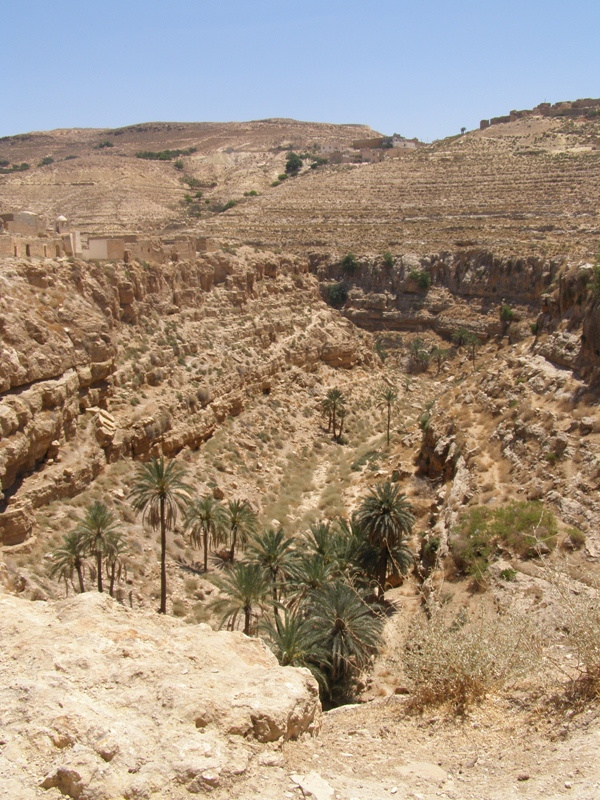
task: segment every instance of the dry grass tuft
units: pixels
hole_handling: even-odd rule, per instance
[[[412,621],[404,648],[403,666],[412,688],[410,707],[419,712],[425,708],[446,705],[455,713],[462,714],[473,704],[480,701],[491,692],[500,689],[518,677],[535,672],[541,664],[541,641],[530,619],[516,612],[494,613],[480,610],[471,615],[464,609],[457,614],[437,604],[430,604],[427,617],[419,616]]]
[[[559,595],[561,612],[560,629],[564,636],[567,646],[574,655],[574,659],[570,662],[568,671],[569,683],[568,697],[571,702],[575,704],[579,702],[600,699],[600,586],[597,582],[592,587],[576,585],[564,575],[556,574],[551,581]]]

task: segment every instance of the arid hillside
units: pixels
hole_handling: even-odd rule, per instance
[[[206,228],[233,241],[286,249],[364,253],[415,252],[419,254],[476,247],[512,255],[595,254],[600,228],[600,121],[584,119],[567,120],[532,117],[443,140],[426,147],[404,152],[399,158],[377,164],[344,165],[303,175],[209,221]]]
[[[243,123],[146,123],[113,130],[72,129],[30,133],[0,139],[0,162],[11,164],[29,164],[30,170],[0,175],[0,212],[26,209],[41,214],[52,221],[60,214],[68,216],[76,227],[86,232],[159,231],[167,227],[186,227],[196,220],[189,215],[184,199],[190,188],[183,178],[194,178],[198,183],[191,194],[202,189],[205,214],[211,215],[208,206],[242,198],[245,192],[264,192],[284,169],[286,152],[292,147],[300,151],[333,141],[347,143],[377,134],[365,125],[334,125],[273,119]],[[182,151],[180,156],[173,155],[170,160],[150,160],[136,157],[136,153],[161,153],[165,151]]]
[[[326,164],[310,170],[308,160],[297,177],[279,183],[288,151],[321,153],[321,146],[351,147],[352,142],[378,135],[361,124],[344,126],[276,120],[241,123],[148,123],[115,130],[69,130],[27,134],[0,139],[0,161],[30,164],[30,170],[0,175],[0,211],[29,209],[51,220],[64,213],[79,230],[94,232],[189,230],[224,238],[230,242],[303,253],[307,251],[382,253],[386,251],[423,253],[479,247],[510,255],[593,255],[600,227],[600,122],[597,117],[559,118],[538,115],[495,125],[401,153],[380,163]],[[136,153],[156,154],[170,151],[169,161],[136,158]]]

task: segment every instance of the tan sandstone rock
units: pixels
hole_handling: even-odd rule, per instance
[[[263,742],[285,741],[318,728],[321,713],[316,683],[307,670],[280,667],[263,643],[238,633],[214,632],[206,626],[188,626],[173,618],[128,610],[106,595],[91,592],[54,604],[28,602],[0,593],[0,684],[2,688],[2,737],[5,745],[0,750],[0,799],[43,797],[42,789],[55,790],[75,800],[106,800],[117,797],[157,798],[164,787],[169,785],[169,797],[176,798],[226,785],[245,772]]]

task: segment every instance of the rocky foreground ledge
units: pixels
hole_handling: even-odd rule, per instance
[[[6,594],[0,595],[0,796],[4,800],[71,797],[77,800],[108,800],[112,798],[179,798],[229,785],[266,757],[264,751],[319,726],[321,711],[316,683],[307,670],[281,667],[263,643],[238,633],[214,632],[206,625],[189,626],[176,619],[129,610],[107,596],[91,592],[54,603],[24,601]]]

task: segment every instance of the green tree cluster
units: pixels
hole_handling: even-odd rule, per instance
[[[50,553],[52,564],[50,575],[64,581],[67,592],[73,580],[73,573],[77,574],[78,584],[80,593],[85,591],[84,572],[88,557],[93,558],[95,564],[97,591],[104,592],[103,576],[105,570],[109,581],[109,593],[113,597],[115,582],[123,568],[123,557],[126,551],[126,542],[122,533],[118,530],[119,521],[112,511],[101,501],[95,501],[89,505],[83,518],[72,531],[64,535],[62,544]]]
[[[303,537],[288,535],[280,528],[269,528],[251,534],[242,560],[230,565],[211,578],[221,594],[211,603],[211,608],[222,615],[221,624],[231,629],[241,626],[247,635],[260,634],[269,642],[281,664],[308,667],[316,676],[325,695],[331,698],[345,696],[379,644],[382,625],[380,606],[373,603],[382,601],[389,573],[405,574],[414,560],[406,540],[414,522],[412,510],[397,485],[385,483],[376,486],[364,497],[356,513],[349,519],[313,524]]]

